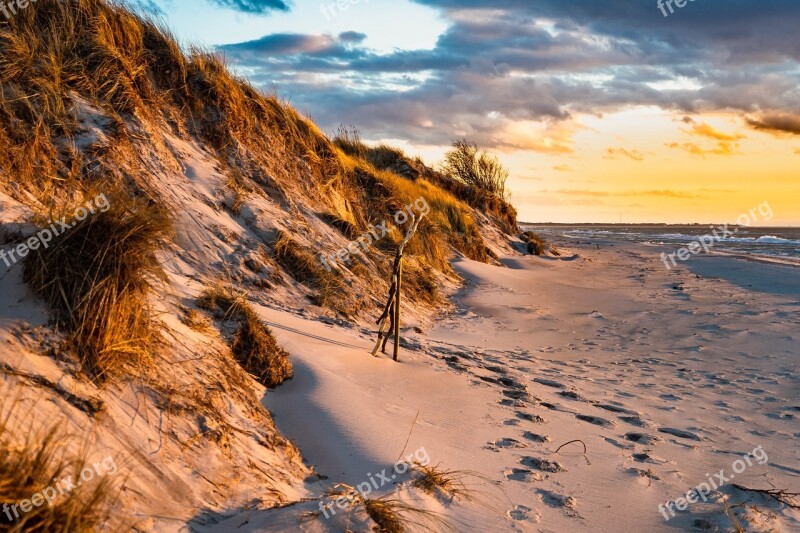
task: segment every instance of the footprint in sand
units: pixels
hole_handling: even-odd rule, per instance
[[[651,470],[653,469],[645,470],[637,468],[630,468],[629,471],[633,474],[641,478],[646,478],[644,479],[659,481],[660,477]]]
[[[531,397],[529,393],[523,390],[503,390],[502,392],[504,396],[516,400],[530,401]]]
[[[611,412],[631,415],[636,416],[640,414],[633,410],[623,407],[619,405],[609,403],[607,404],[594,404],[600,408]]]
[[[560,494],[550,491],[539,489],[537,492],[544,503],[552,507],[561,508],[565,508],[573,511],[577,505],[577,501],[574,497]]]
[[[553,473],[566,472],[567,470],[558,462],[545,459],[528,456],[526,456],[520,462],[524,465],[541,471]]]
[[[547,421],[539,415],[522,412],[517,412],[516,415],[520,419],[536,423],[544,423]]]
[[[672,401],[678,401],[682,399],[681,397],[671,394],[663,394],[658,396],[663,400]]]
[[[644,433],[633,432],[629,432],[624,435],[625,439],[629,441],[637,443],[637,444],[652,445],[664,440],[656,436],[652,436]]]
[[[614,422],[600,417],[592,416],[588,415],[576,414],[576,418],[583,421],[596,425],[609,428],[614,426],[615,424]]]
[[[633,459],[638,462],[643,463],[657,464],[658,465],[668,463],[665,459],[658,458],[652,455],[648,452],[643,452],[641,453],[634,453],[632,456]]]
[[[528,406],[525,402],[521,400],[517,400],[506,398],[507,399],[503,399],[498,402],[500,405],[514,407],[526,407]]]
[[[564,385],[557,381],[543,378],[535,378],[533,381],[542,385],[555,388],[563,389]]]
[[[696,434],[689,431],[682,430],[674,428],[660,428],[659,431],[663,433],[669,434],[680,438],[692,440],[700,441],[703,439]]]
[[[530,441],[540,443],[544,443],[551,442],[550,436],[537,434],[529,431],[526,431],[523,436],[526,439]]]
[[[574,391],[561,391],[557,393],[557,394],[565,398],[577,401],[588,402],[588,400]]]
[[[523,443],[520,442],[515,439],[511,438],[504,438],[488,443],[490,447],[502,448],[526,448],[527,446]]]
[[[528,469],[518,468],[513,468],[505,472],[505,477],[510,480],[529,483],[541,481],[544,479],[541,474]]]
[[[516,521],[522,521],[529,520],[531,517],[532,509],[526,506],[522,505],[515,505],[514,508],[507,513],[508,517]],[[533,518],[535,522],[539,522],[539,515],[533,512]]]

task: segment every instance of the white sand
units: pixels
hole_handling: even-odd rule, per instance
[[[760,465],[756,458],[732,482],[755,488],[782,488],[800,492],[800,389],[797,339],[800,269],[714,257],[699,257],[681,268],[667,272],[657,255],[663,250],[620,243],[572,247],[573,261],[526,257],[505,258],[506,269],[459,259],[454,266],[468,282],[457,296],[458,309],[420,334],[407,329],[401,363],[369,357],[373,340],[365,329],[344,329],[288,313],[260,308],[281,342],[292,354],[298,377],[263,398],[281,431],[298,445],[308,463],[329,479],[307,485],[312,496],[340,482],[355,485],[395,462],[418,415],[405,453],[424,447],[433,463],[451,469],[476,471],[490,479],[466,478],[478,501],[442,504],[401,486],[398,498],[444,514],[458,531],[622,531],[731,530],[731,516],[747,531],[800,531],[800,513],[725,485],[666,522],[657,506],[676,499],[723,469],[728,478],[737,459],[761,445],[769,460]],[[302,512],[318,510],[316,500],[277,511],[254,510],[238,514],[213,530],[255,531],[365,529],[358,515],[301,521]],[[565,470],[553,473],[537,469],[539,458],[558,462]],[[588,450],[576,443],[554,452],[561,444],[581,438]],[[725,510],[752,497],[747,505]]]

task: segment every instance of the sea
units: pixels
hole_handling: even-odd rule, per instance
[[[600,240],[618,240],[653,245],[666,245],[678,249],[698,240],[701,236],[712,235],[716,229],[719,236],[723,232],[719,229],[724,225],[662,225],[656,224],[640,225],[554,224],[520,224],[524,229],[533,231],[544,237],[567,239],[592,242]],[[728,225],[728,231],[734,233],[714,243],[712,251],[737,255],[762,256],[788,260],[793,263],[800,260],[800,227],[761,227]]]

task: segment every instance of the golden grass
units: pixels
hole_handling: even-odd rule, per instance
[[[246,299],[246,294],[237,294],[231,289],[215,286],[205,291],[198,301],[198,306],[203,309],[212,312],[216,319],[223,321],[234,321],[238,323],[238,329],[232,338],[231,349],[237,362],[265,386],[272,388],[293,377],[293,369],[288,353],[279,346],[270,329],[260,318]]]
[[[466,472],[442,469],[437,466],[427,466],[420,464],[415,464],[414,469],[417,475],[413,483],[414,486],[432,495],[436,495],[443,496],[451,500],[460,497],[469,497],[470,493],[464,482],[464,478],[470,474]]]
[[[329,307],[347,315],[355,313],[355,305],[347,291],[338,273],[334,271],[329,271],[323,267],[318,259],[311,250],[301,245],[284,232],[279,232],[278,237],[273,246],[275,260],[288,271],[296,281],[307,285],[316,291],[312,300],[314,304],[323,307]]]
[[[401,508],[399,502],[385,499],[364,499],[364,506],[369,517],[377,524],[379,533],[402,533],[406,531],[399,514]]]
[[[195,309],[187,308],[183,308],[181,319],[184,324],[191,329],[198,332],[203,333],[210,331],[211,327],[210,320]]]
[[[9,399],[4,395],[4,401],[0,402],[0,510],[0,533],[40,532],[66,533],[95,531],[109,523],[115,498],[109,478],[103,477],[92,483],[87,483],[52,500],[52,505],[44,503],[25,513],[19,506],[20,502],[30,499],[46,489],[50,495],[55,483],[69,477],[76,479],[84,468],[89,466],[84,459],[69,459],[64,450],[65,435],[56,427],[46,431],[29,431],[24,438],[20,438],[10,424],[14,412],[19,406],[16,399]],[[11,518],[5,511],[6,504]]]
[[[456,531],[445,518],[434,512],[419,508],[400,500],[384,496],[384,497],[362,500],[367,515],[377,524],[376,530],[380,533],[402,533],[411,529],[422,531]]]
[[[163,272],[155,253],[172,230],[166,214],[146,199],[129,197],[123,192],[115,192],[106,197],[108,210],[100,210],[81,221],[71,218],[75,207],[86,203],[81,202],[52,215],[53,220],[64,217],[71,228],[53,239],[47,248],[41,247],[30,252],[24,263],[24,278],[34,292],[46,301],[51,310],[56,327],[67,334],[67,348],[75,354],[86,372],[99,380],[118,374],[122,369],[148,363],[158,332],[152,321],[148,298],[151,285],[156,279],[163,279]]]
[[[541,236],[531,231],[525,231],[520,236],[523,241],[527,243],[527,249],[530,254],[540,256],[544,255],[548,250],[554,255],[559,256],[560,252],[553,246],[548,244]]]

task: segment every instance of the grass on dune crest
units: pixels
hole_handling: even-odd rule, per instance
[[[206,290],[197,302],[199,307],[212,313],[218,321],[235,321],[238,325],[238,329],[232,338],[231,349],[236,360],[244,370],[255,376],[260,383],[269,388],[276,387],[284,381],[293,377],[293,369],[288,353],[279,346],[272,332],[255,311],[246,299],[246,294],[236,294],[233,289],[215,286]]]
[[[159,336],[151,315],[149,296],[152,283],[164,277],[156,252],[171,233],[171,224],[166,214],[147,199],[132,197],[120,190],[104,197],[108,201],[94,207],[95,212],[82,220],[74,219],[74,209],[92,200],[93,195],[50,216],[52,220],[64,218],[71,227],[52,239],[48,246],[31,250],[24,263],[23,277],[33,291],[48,303],[56,327],[67,335],[67,349],[76,355],[85,371],[100,381],[138,365],[149,364],[154,346]]]

